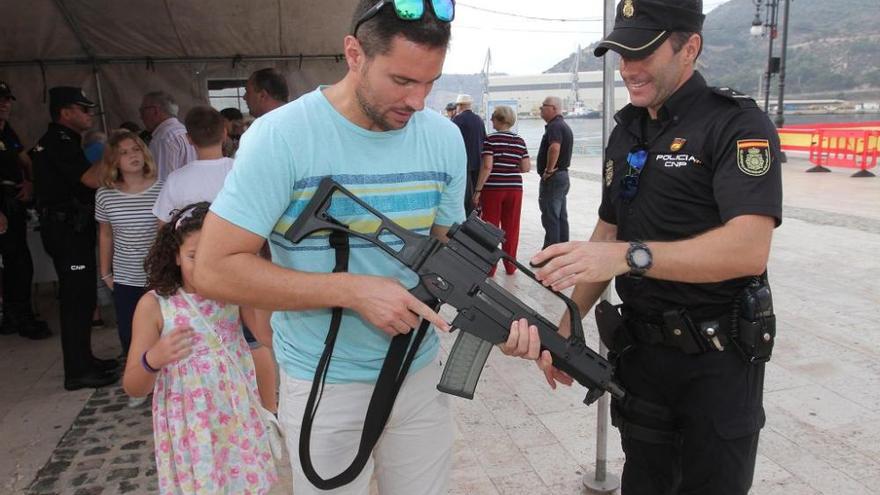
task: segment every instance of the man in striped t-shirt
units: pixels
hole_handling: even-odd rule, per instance
[[[502,248],[511,258],[516,258],[518,243],[522,197],[522,173],[530,171],[530,160],[524,139],[510,130],[516,120],[516,116],[512,108],[505,106],[497,106],[493,112],[491,119],[496,132],[488,136],[483,145],[482,164],[473,195],[473,205],[482,205],[482,219],[505,230],[505,239]],[[514,274],[515,264],[504,260],[506,274]],[[489,274],[494,276],[494,266]]]

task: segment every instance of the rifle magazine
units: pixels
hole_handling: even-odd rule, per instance
[[[440,382],[437,387],[439,391],[468,399],[473,399],[476,386],[485,363],[493,347],[492,343],[460,330],[459,334],[448,357]]]

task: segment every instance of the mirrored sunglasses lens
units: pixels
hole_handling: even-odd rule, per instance
[[[454,2],[451,0],[432,0],[432,6],[436,17],[440,20],[446,22],[451,22],[454,17]]]
[[[394,5],[397,16],[401,19],[406,20],[415,20],[419,19],[423,16],[425,7],[424,0],[395,0]]]

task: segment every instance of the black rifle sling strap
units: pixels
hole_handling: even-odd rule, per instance
[[[322,478],[315,470],[310,457],[310,438],[312,426],[320,401],[332,353],[342,318],[342,309],[337,307],[333,309],[324,351],[319,361],[302,421],[299,446],[299,452],[302,468],[308,480],[316,487],[323,490],[328,490],[340,487],[353,481],[362,471],[382,433],[389,417],[396,398],[419,346],[429,325],[424,319],[414,337],[412,332],[395,336],[392,340],[368,407],[358,451],[350,466],[338,475],[328,479]],[[333,273],[348,271],[349,246],[348,233],[333,231],[330,237],[330,244],[335,249],[336,263]]]

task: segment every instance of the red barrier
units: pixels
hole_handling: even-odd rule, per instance
[[[818,128],[816,141],[810,145],[809,154],[809,161],[816,165],[806,172],[831,172],[826,167],[859,168],[858,172],[854,173],[852,177],[871,177],[875,175],[867,170],[877,166],[878,156],[880,156],[880,131],[874,130],[863,130]]]
[[[785,123],[785,129],[811,129],[820,127],[823,128],[843,128],[850,129],[873,128],[880,127],[880,121],[851,121],[847,122],[828,122],[818,123],[792,124]]]

